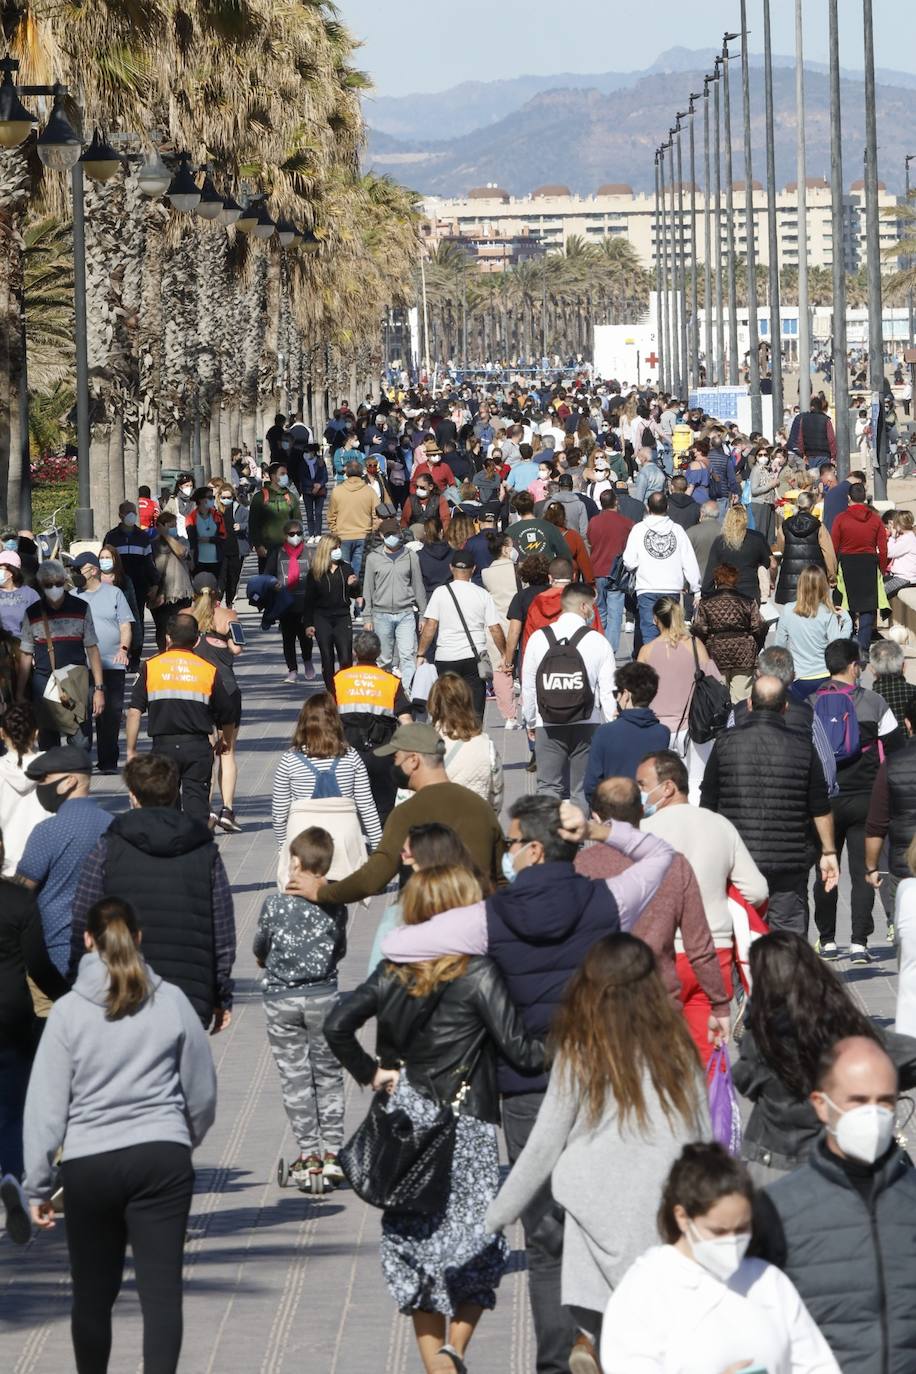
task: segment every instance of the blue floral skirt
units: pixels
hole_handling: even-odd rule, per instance
[[[460,1305],[472,1304],[488,1310],[495,1306],[495,1291],[508,1264],[509,1246],[505,1236],[487,1234],[483,1225],[487,1208],[498,1190],[499,1170],[496,1127],[468,1116],[459,1116],[452,1164],[450,1193],[444,1212],[422,1216],[383,1212],[380,1254],[384,1278],[401,1313],[423,1310],[452,1316]],[[389,1106],[403,1108],[416,1125],[429,1125],[439,1111],[436,1103],[417,1092],[402,1074]]]

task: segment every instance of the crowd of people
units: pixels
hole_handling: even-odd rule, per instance
[[[107,1371],[127,1243],[133,1253],[148,1374],[174,1374],[182,1343],[182,1256],[194,1178],[191,1157],[216,1117],[216,1081],[207,1038],[231,1024],[237,947],[233,892],[221,849],[247,828],[251,793],[238,787],[247,661],[278,637],[284,665],[272,708],[284,739],[269,800],[276,852],[254,938],[265,1026],[296,1151],[288,1178],[314,1196],[347,1184],[381,1210],[381,1269],[395,1305],[411,1318],[425,1374],[458,1374],[509,1263],[508,1227],[522,1220],[538,1374],[854,1374],[909,1374],[916,1337],[907,1271],[916,1235],[916,1176],[899,1133],[916,1070],[916,708],[890,601],[916,582],[914,515],[872,506],[861,470],[840,478],[834,431],[821,396],[771,443],[658,390],[580,378],[390,390],[354,411],[342,401],[318,437],[300,415],[275,417],[262,463],[236,450],[230,480],[179,474],[172,490],[125,501],[98,549],[43,561],[29,531],[0,531],[0,828],[0,1191],[12,1240],[25,1243],[64,1216],[73,1289],[72,1340],[79,1374]],[[901,958],[896,1032],[868,1018],[841,974],[874,961],[876,895]],[[370,899],[387,893],[365,979],[341,964]],[[344,1072],[375,1093],[365,1121],[346,1132]],[[528,794],[506,801],[506,753],[516,730]],[[841,864],[850,878],[851,941],[837,940]],[[121,774],[123,794],[93,795],[93,776]],[[499,1176],[499,1125],[511,1171]],[[375,1055],[359,1032],[376,1022]]]

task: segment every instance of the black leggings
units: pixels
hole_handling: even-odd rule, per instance
[[[296,649],[297,641],[300,648],[304,667],[312,662],[312,640],[305,634],[305,623],[301,612],[294,610],[280,616],[279,620],[285,664],[289,672],[297,672],[297,662]]]
[[[60,1166],[66,1201],[66,1229],[73,1289],[71,1327],[77,1374],[106,1374],[112,1342],[111,1313],[122,1283],[126,1246],[130,1244],[143,1320],[143,1353],[145,1374],[175,1374],[182,1344],[182,1270],[184,1243],[194,1181],[190,1152],[187,1146],[164,1142],[154,1142],[67,1161]]]
[[[315,636],[320,652],[323,677],[328,690],[332,692],[335,669],[335,652],[338,665],[341,669],[352,666],[352,624],[348,614],[339,615],[332,618],[326,618],[318,613],[315,618]]]

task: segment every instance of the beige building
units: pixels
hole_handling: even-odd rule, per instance
[[[567,187],[555,185],[541,187],[524,197],[514,197],[495,184],[474,189],[464,198],[427,197],[424,202],[426,240],[433,246],[447,238],[486,240],[533,238],[551,249],[561,249],[572,236],[592,242],[611,236],[622,236],[633,246],[645,268],[654,268],[655,238],[655,198],[621,184],[604,184],[591,196],[572,195]],[[831,268],[833,259],[832,200],[828,181],[811,177],[807,183],[808,265]],[[854,182],[844,198],[844,249],[848,271],[855,271],[865,263],[865,204],[863,182]],[[791,183],[776,194],[779,267],[798,267],[798,214],[797,183]],[[763,186],[755,180],[753,221],[758,264],[768,264],[767,202]],[[880,183],[879,196],[882,250],[898,241],[898,222],[884,213],[899,202]],[[737,252],[743,256],[747,248],[744,182],[734,183],[734,215]],[[697,188],[697,260],[704,257],[704,196]],[[685,248],[689,254],[690,216],[690,190],[685,184],[682,226]],[[726,244],[724,191],[720,231],[723,254]],[[897,260],[883,258],[883,271],[896,271]]]

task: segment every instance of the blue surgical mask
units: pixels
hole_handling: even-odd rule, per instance
[[[289,483],[289,476],[285,473],[277,477],[277,484],[279,487],[284,489],[288,487]]]
[[[6,551],[13,552],[18,551],[18,538],[11,538],[3,541],[3,546]]]
[[[336,548],[331,550],[330,557],[334,562],[338,562],[342,560],[343,556],[342,549]]]
[[[640,789],[640,799],[644,817],[649,817],[656,813],[659,805],[655,802],[649,802],[648,798],[659,788],[653,788],[649,793]]]
[[[123,524],[128,527],[136,526],[138,517],[135,513],[130,512],[125,514],[123,518]]]
[[[511,854],[506,850],[502,856],[501,866],[503,875],[510,884],[515,881],[518,875]]]
[[[384,542],[386,547],[393,550],[399,547],[401,543],[400,535],[388,535],[384,537]]]

